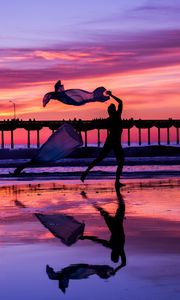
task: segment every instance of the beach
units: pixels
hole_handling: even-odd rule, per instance
[[[12,176],[9,172],[12,168],[13,161],[9,157],[1,160],[1,175],[0,193],[1,197],[0,220],[0,228],[1,236],[0,240],[1,270],[0,277],[2,299],[14,300],[14,295],[20,299],[60,299],[64,297],[69,300],[90,299],[119,299],[120,295],[122,299],[153,300],[179,299],[180,260],[179,231],[179,204],[180,200],[179,183],[179,157],[173,155],[166,157],[147,156],[143,158],[134,156],[129,157],[123,173],[122,180],[125,185],[120,191],[121,202],[114,186],[115,163],[112,157],[108,158],[106,162],[90,174],[84,184],[80,180],[80,175],[89,161],[92,157],[84,159],[80,156],[77,161],[72,157],[60,162],[58,166],[50,166],[27,169],[19,176]],[[96,240],[79,239],[70,246],[65,245],[62,240],[54,236],[36,217],[36,213],[46,215],[62,214],[72,217],[79,222],[85,225],[83,236],[95,236]],[[103,246],[97,239],[109,241],[111,233],[103,217],[97,207],[103,209],[112,217],[125,210],[125,214],[121,223],[125,236],[125,242],[124,249],[126,257],[126,265],[119,269],[115,274],[111,273],[104,275],[104,268],[116,270],[120,263],[114,263],[111,259],[111,249]],[[52,280],[47,272],[47,265],[56,272],[61,272],[64,268],[70,270],[76,267],[76,272],[66,276],[66,281]],[[6,167],[2,164],[6,161]],[[100,270],[95,272],[93,268]],[[22,162],[24,158],[19,158]]]
[[[76,181],[72,181],[39,182],[27,182],[23,184],[10,184],[1,188],[1,207],[0,211],[1,219],[1,244],[0,253],[2,258],[1,263],[1,294],[3,298],[10,300],[14,298],[14,294],[20,299],[58,299],[64,296],[62,292],[58,287],[58,281],[49,279],[45,269],[47,264],[57,271],[72,264],[107,265],[114,268],[118,265],[110,260],[110,250],[103,247],[99,244],[89,241],[80,240],[70,247],[63,244],[48,231],[35,217],[35,213],[51,214],[62,213],[73,216],[79,221],[85,223],[85,235],[93,235],[108,240],[110,235],[109,231],[102,217],[94,207],[94,202],[106,210],[113,216],[117,209],[117,199],[114,187],[113,181],[103,180],[97,182],[92,180],[85,184],[80,184]],[[67,299],[88,299],[95,298],[110,299],[113,294],[113,299],[119,299],[119,295],[124,299],[170,299],[178,299],[179,291],[180,266],[179,261],[179,202],[180,198],[179,187],[179,181],[174,179],[155,180],[145,180],[141,181],[134,179],[125,186],[121,191],[125,204],[125,211],[124,228],[126,240],[125,249],[127,260],[127,265],[118,271],[116,275],[103,279],[95,275],[86,279],[70,280],[65,295]],[[86,194],[85,199],[82,193]]]

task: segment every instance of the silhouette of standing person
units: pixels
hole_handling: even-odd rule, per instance
[[[108,108],[108,112],[109,116],[107,119],[107,123],[108,129],[109,132],[104,145],[97,158],[93,161],[92,161],[88,167],[83,173],[81,177],[81,180],[83,183],[90,170],[106,157],[111,150],[113,150],[117,161],[116,179],[115,184],[116,187],[120,187],[124,185],[125,184],[120,183],[120,178],[122,171],[124,163],[124,155],[121,143],[122,127],[122,121],[121,116],[123,107],[123,103],[122,100],[117,97],[113,95],[111,91],[107,91],[107,94],[111,96],[112,98],[118,102],[118,106],[117,110],[115,104],[110,104]]]

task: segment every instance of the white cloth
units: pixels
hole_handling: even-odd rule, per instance
[[[83,145],[82,137],[81,136],[70,124],[66,123],[65,123],[51,135],[48,139],[40,148],[35,158],[36,161],[49,162],[53,162],[57,161],[62,158],[67,156],[77,148]]]
[[[73,244],[78,240],[80,236],[82,236],[84,231],[85,225],[84,223],[81,223],[74,218],[74,217],[62,214],[61,213],[57,214],[50,215],[44,214],[39,214],[37,213],[35,214],[38,219],[54,236],[60,239],[65,245],[69,246]]]
[[[107,90],[103,87],[100,87],[96,88],[93,92],[89,92],[81,89],[72,89],[64,90],[64,86],[63,85],[62,86],[60,81],[58,81],[55,85],[55,91],[45,94],[43,100],[43,107],[45,107],[51,99],[54,99],[69,105],[73,105],[77,106],[85,104],[91,102],[96,102],[96,101],[100,102],[104,102],[110,99],[111,98],[103,93]]]

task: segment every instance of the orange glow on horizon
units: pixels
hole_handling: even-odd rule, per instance
[[[137,119],[169,119],[167,118],[179,119],[180,112],[179,99],[179,87],[180,65],[169,66],[122,72],[112,73],[107,73],[107,75],[99,75],[82,78],[64,80],[60,78],[66,89],[77,88],[92,91],[98,86],[103,86],[108,89],[112,90],[113,94],[121,98],[124,103],[124,107],[122,117],[126,119],[132,118]],[[51,100],[45,108],[42,107],[42,98],[46,92],[53,91],[55,81],[48,81],[40,79],[32,85],[30,83],[23,86],[16,85],[10,89],[0,89],[1,97],[1,105],[0,120],[14,118],[13,105],[8,101],[11,100],[16,104],[16,117],[25,120],[31,119],[42,120],[82,119],[89,120],[96,118],[104,118],[108,117],[107,108],[111,101],[115,103],[113,99],[103,103],[91,103],[77,107],[63,104],[56,100]],[[45,51],[39,52],[37,50],[36,55],[46,56],[49,59],[54,59],[58,56],[65,55],[64,59],[73,59],[74,56],[81,56],[89,59],[93,59],[88,52],[74,52],[66,54]],[[90,142],[96,139],[96,133],[90,132],[88,134]],[[32,138],[32,142],[36,144],[36,138]],[[27,135],[25,131],[24,136],[25,141]],[[152,133],[152,140],[156,138]],[[103,54],[102,56],[96,59],[103,59]]]

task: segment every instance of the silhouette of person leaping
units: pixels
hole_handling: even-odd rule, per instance
[[[107,91],[107,94],[111,96],[112,98],[118,102],[118,106],[117,110],[115,104],[110,104],[108,108],[108,112],[109,116],[107,119],[107,123],[108,129],[109,132],[104,145],[97,158],[93,161],[92,161],[88,167],[83,173],[81,177],[81,180],[83,183],[90,170],[106,157],[111,150],[113,150],[117,161],[116,179],[115,184],[118,188],[124,185],[120,182],[120,178],[122,171],[124,163],[124,155],[121,143],[122,127],[122,121],[121,116],[123,107],[123,103],[122,100],[117,97],[113,95],[111,91]]]

